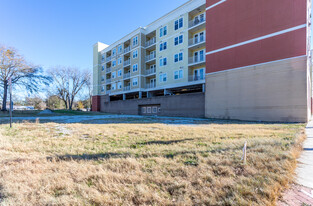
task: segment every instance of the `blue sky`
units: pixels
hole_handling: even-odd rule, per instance
[[[92,69],[92,45],[98,41],[109,44],[114,42],[140,26],[145,26],[189,0],[86,0],[0,0],[0,44],[15,47],[28,60],[33,63],[41,66],[45,69],[56,65],[72,66],[76,66],[83,69],[87,68]]]

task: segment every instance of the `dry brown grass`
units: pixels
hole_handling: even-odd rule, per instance
[[[275,203],[281,191],[292,179],[296,163],[296,159],[303,134],[303,124],[243,124],[239,123],[190,125],[170,125],[151,123],[105,124],[101,125],[89,124],[64,124],[48,123],[44,124],[28,123],[16,124],[14,129],[10,130],[7,125],[0,125],[0,196],[3,205],[271,205]],[[240,159],[242,154],[242,146],[246,140],[248,144],[248,156],[247,165],[243,165]]]

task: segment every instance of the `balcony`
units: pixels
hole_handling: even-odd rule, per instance
[[[130,63],[130,59],[126,60],[125,59],[123,66],[124,64],[124,67],[130,66],[131,62]]]
[[[106,73],[112,72],[111,71],[111,67],[107,67],[109,68],[106,68]]]
[[[201,36],[200,38],[195,38],[189,39],[188,44],[189,48],[193,48],[199,46],[197,47],[205,46],[205,36]]]
[[[106,84],[110,84],[111,82],[111,78],[107,78],[109,79],[106,79]]]
[[[156,56],[156,52],[154,52],[149,55],[147,55],[145,59],[146,59],[146,63],[147,62],[154,60],[155,60]]]
[[[111,94],[111,90],[107,90],[106,93],[107,95]]]
[[[156,73],[156,68],[149,68],[151,69],[147,69],[145,72],[146,75],[152,75]]]
[[[204,77],[204,75],[190,75],[188,78],[189,83],[190,82],[199,81],[206,79]]]
[[[189,57],[189,62],[188,60],[189,66],[193,66],[205,63],[205,57],[203,56],[192,56],[194,57]]]
[[[106,58],[106,62],[107,62],[111,61],[112,57],[113,56],[110,56]]]
[[[153,37],[153,38],[146,42],[145,44],[146,48],[147,48],[155,44],[156,44],[156,37]]]
[[[155,83],[150,83],[146,84],[146,89],[149,89],[156,88],[156,83],[154,82]]]
[[[189,21],[189,28],[195,27],[201,25],[205,23],[206,19],[204,18],[200,19],[196,19]]]
[[[123,77],[124,77],[124,79],[130,78],[130,72],[126,72],[128,73],[125,73]]]
[[[128,53],[129,51],[130,53],[130,46],[126,47],[124,50],[124,54]]]
[[[124,91],[129,91],[131,89],[130,86],[125,86],[124,89]]]

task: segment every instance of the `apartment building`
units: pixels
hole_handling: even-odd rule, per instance
[[[312,88],[311,43],[311,0],[206,0],[206,32],[207,36],[206,43],[206,83],[205,116],[209,118],[273,121],[294,122],[307,122],[312,116]]]
[[[108,45],[99,42],[94,45],[93,52],[93,86],[94,84],[93,110],[114,113],[151,115],[163,115],[186,116],[204,117],[205,62],[205,28],[206,24],[205,9],[205,0],[191,0],[178,8],[153,22],[145,27],[141,27],[130,33],[126,36],[112,44]]]

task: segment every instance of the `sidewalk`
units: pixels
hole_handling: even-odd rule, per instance
[[[278,205],[298,206],[309,205],[313,206],[313,121],[310,121],[306,128],[307,139],[305,141],[303,145],[303,151],[298,161],[298,166],[296,170],[297,177],[296,180],[296,184],[292,185],[290,189],[284,192],[283,197],[283,202],[279,202]]]

